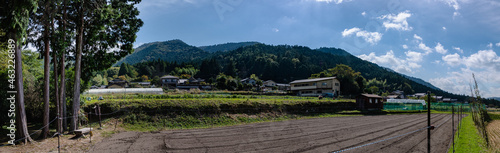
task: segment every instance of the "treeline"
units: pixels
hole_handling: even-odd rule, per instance
[[[141,0],[110,0],[104,1],[82,0],[15,0],[15,1],[1,1],[2,10],[0,14],[0,48],[3,54],[10,50],[15,50],[14,54],[9,55],[15,62],[15,73],[16,107],[16,138],[25,143],[33,140],[28,133],[27,125],[28,121],[33,124],[48,125],[51,119],[58,117],[56,124],[56,131],[60,133],[67,131],[71,133],[78,128],[81,114],[81,106],[80,94],[84,87],[97,72],[108,68],[118,60],[132,52],[137,32],[144,22],[137,18],[139,12],[135,6]],[[7,64],[2,64],[0,69],[1,83],[7,82],[8,77],[4,76],[9,68]],[[36,47],[36,52],[22,52],[21,48],[29,43]],[[42,129],[41,139],[48,137],[50,125]],[[8,124],[11,117],[2,115],[2,125]],[[28,119],[27,114],[37,112],[36,109],[44,111],[40,114],[33,114]],[[10,95],[0,94],[2,99],[6,99]],[[62,118],[71,116],[71,120],[67,121]]]

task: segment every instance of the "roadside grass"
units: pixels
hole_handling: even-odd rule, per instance
[[[460,135],[457,134],[459,133],[455,133],[455,152],[458,153],[475,153],[488,152],[488,148],[487,148],[485,140],[479,135],[479,133],[472,120],[472,115],[468,115],[461,120],[462,124],[459,130],[460,130]],[[451,146],[448,151],[448,153],[453,153],[453,149]]]

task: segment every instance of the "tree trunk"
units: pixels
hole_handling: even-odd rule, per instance
[[[65,97],[66,95],[65,93],[66,89],[65,84],[66,86],[65,69],[65,57],[67,45],[66,47],[65,45],[61,51],[60,65],[61,69],[61,78],[60,95],[59,93],[60,99],[59,99],[61,106],[61,117],[63,117],[62,124],[62,129],[61,133],[68,130],[67,129],[66,109],[66,101]],[[66,0],[64,0],[63,5],[64,9],[62,23],[63,21],[63,26],[62,30],[64,33],[63,38],[63,42],[66,42],[66,21],[67,17],[66,6]]]
[[[44,56],[44,90],[43,88],[44,96],[44,106],[43,121],[43,125],[47,125],[49,122],[49,95],[49,91],[50,83],[49,85],[50,75],[50,63],[49,59],[50,57],[49,53],[50,49],[49,38],[49,26],[47,22],[45,22],[44,27],[44,45],[45,49]],[[45,139],[49,133],[49,126],[45,126],[42,131],[42,139]]]
[[[62,131],[62,123],[60,117],[61,119],[61,104],[59,98],[59,89],[58,78],[57,59],[57,55],[55,50],[53,50],[53,64],[54,80],[55,96],[56,114],[57,120],[56,129],[58,133],[61,133]],[[52,18],[51,26],[53,31],[54,31],[55,27],[54,26],[54,18]],[[55,42],[53,37],[52,36],[52,40],[53,44]],[[51,32],[54,33],[56,33],[55,32]]]
[[[28,133],[26,116],[24,101],[23,79],[22,70],[22,55],[20,46],[18,44],[19,44],[17,38],[15,34],[11,34],[10,38],[14,38],[14,40],[17,44],[15,45],[15,88],[17,89],[16,98],[16,119],[17,137],[15,138],[19,139],[24,138],[23,142],[26,143],[33,140],[31,138]]]
[[[83,42],[83,30],[84,26],[83,17],[84,12],[83,11],[83,0],[82,2],[82,6],[80,6],[79,17],[79,22],[77,25],[77,30],[76,47],[75,68],[75,73],[73,101],[73,119],[70,125],[70,132],[72,132],[78,129],[78,122],[80,106],[80,87],[81,67],[81,61]]]

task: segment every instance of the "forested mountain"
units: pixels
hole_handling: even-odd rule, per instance
[[[181,63],[182,62],[187,62],[202,59],[208,56],[210,53],[193,46],[187,44],[180,40],[169,40],[171,41],[160,42],[156,42],[144,44],[135,49],[135,52],[129,55],[117,62],[114,66],[119,66],[123,63],[133,64],[143,62],[156,60],[173,61]]]
[[[261,80],[273,80],[277,82],[287,83],[297,79],[304,79],[309,77],[313,74],[334,67],[338,64],[344,64],[350,66],[354,70],[361,73],[362,76],[368,80],[374,79],[386,81],[385,89],[393,90],[402,90],[407,82],[415,92],[423,92],[430,91],[434,94],[461,100],[466,98],[465,96],[455,95],[441,90],[428,87],[405,77],[396,72],[390,71],[373,63],[363,60],[348,53],[341,49],[331,48],[322,48],[314,50],[307,47],[283,45],[274,46],[262,44],[256,44],[251,46],[242,47],[230,52],[219,52],[213,53],[211,57],[221,64],[224,72],[228,72],[235,71],[237,77],[243,78],[255,73]],[[228,70],[229,65],[234,65],[233,70]],[[205,70],[201,69],[200,73]]]
[[[258,42],[240,42],[236,43],[229,43],[219,44],[207,46],[203,46],[197,47],[203,50],[211,53],[219,51],[225,52],[227,51],[231,51],[241,47],[248,46],[260,43]]]
[[[405,76],[354,56],[342,49],[334,48],[327,48],[311,49],[307,47],[301,46],[280,45],[276,46],[263,44],[255,42],[231,43],[210,46],[206,46],[198,48],[186,44],[179,40],[170,40],[172,41],[150,43],[143,45],[136,49],[136,52],[123,59],[115,65],[121,64],[124,61],[138,68],[139,76],[145,75],[151,77],[158,74],[179,73],[182,69],[186,69],[200,70],[188,75],[214,80],[218,73],[223,73],[229,76],[241,78],[249,77],[251,74],[255,74],[263,80],[273,80],[280,83],[287,83],[299,79],[309,78],[313,74],[332,68],[339,64],[343,64],[347,65],[357,72],[361,72],[366,82],[378,82],[380,91],[389,92],[393,90],[401,90],[409,84],[414,92],[425,92],[430,91],[437,95],[462,100],[466,98],[465,96],[452,94],[441,90],[430,84],[420,79]],[[133,63],[142,63],[146,61],[150,62],[139,65]],[[179,69],[173,72],[175,64]],[[165,61],[170,63],[159,62]],[[186,63],[184,67],[182,63]]]

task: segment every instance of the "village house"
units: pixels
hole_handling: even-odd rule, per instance
[[[356,104],[359,110],[382,110],[383,108],[383,97],[377,95],[371,94],[360,94],[356,99]]]
[[[245,78],[239,81],[244,84],[252,84],[250,85],[255,86],[257,81],[255,79],[249,78]]]
[[[117,78],[109,81],[108,82],[108,88],[127,88],[129,84],[129,82],[128,81]]]
[[[274,89],[272,88],[277,88],[276,86],[276,82],[275,82],[272,80],[266,80],[268,81],[264,81],[262,87],[261,85],[261,90],[265,91],[269,91]]]
[[[175,76],[169,75],[165,75],[167,76],[164,76],[160,78],[162,83],[162,85],[165,89],[165,87],[169,89],[175,89],[177,86],[179,79],[180,78]]]
[[[290,85],[291,84],[287,84],[277,83],[276,85],[278,90],[285,91],[290,91],[291,90]]]
[[[318,96],[323,94],[324,93],[331,93],[337,96],[340,94],[340,84],[339,80],[335,77],[324,77],[326,78],[305,79],[301,80],[297,80],[290,82],[291,91],[299,96]]]

